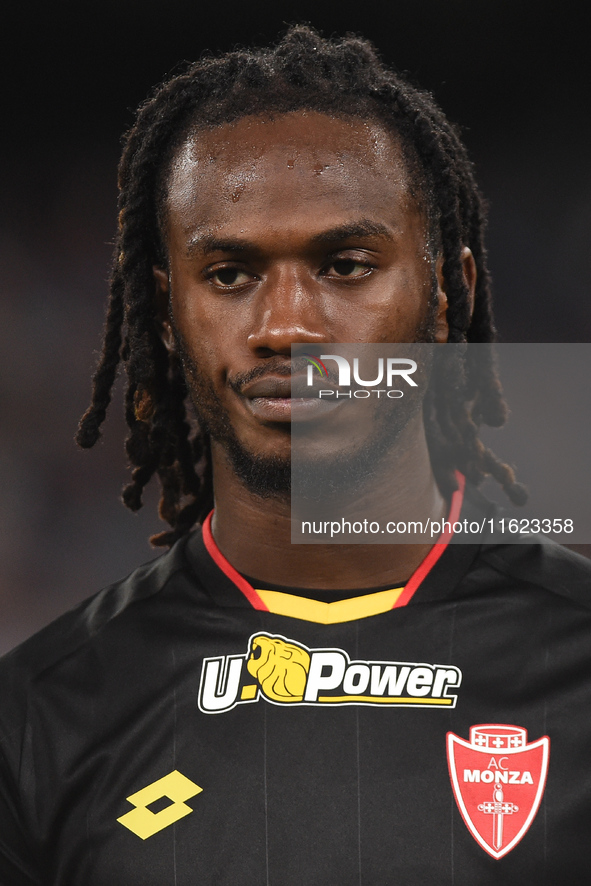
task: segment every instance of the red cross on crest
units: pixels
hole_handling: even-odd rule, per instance
[[[527,740],[527,731],[521,727],[504,724],[481,724],[470,728],[470,741],[465,740],[451,732],[447,734],[447,750],[449,773],[456,802],[465,823],[472,835],[485,851],[495,858],[500,859],[514,848],[525,835],[537,813],[544,791],[548,767],[550,740],[547,735],[529,744]]]

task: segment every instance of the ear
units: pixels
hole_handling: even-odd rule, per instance
[[[153,270],[155,285],[155,300],[157,320],[162,341],[169,353],[175,352],[175,345],[170,314],[170,283],[168,273],[164,269],[154,265]]]
[[[434,324],[434,341],[438,343],[444,343],[448,341],[449,333],[449,328],[447,320],[447,315],[448,301],[446,291],[446,284],[443,275],[443,257],[439,255],[436,261],[437,293],[437,309]]]
[[[437,259],[436,266],[436,273],[438,285],[438,308],[435,323],[435,341],[439,343],[448,341],[449,328],[447,321],[447,314],[448,302],[446,288],[446,282],[443,276],[443,258],[441,254]],[[475,261],[471,250],[465,246],[461,249],[461,259],[463,278],[468,291],[468,301],[470,318],[473,313],[477,273]]]
[[[469,312],[471,318],[474,310],[475,290],[477,278],[477,272],[475,260],[471,251],[467,246],[463,246],[461,253],[461,257],[463,277],[468,290]]]

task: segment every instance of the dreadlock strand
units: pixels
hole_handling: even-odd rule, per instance
[[[75,441],[83,448],[91,448],[97,441],[101,434],[100,429],[105,419],[107,410],[109,405],[120,359],[120,355],[124,309],[123,296],[123,280],[115,273],[108,307],[102,352],[99,364],[93,378],[93,387],[91,405],[81,418]]]
[[[186,495],[192,495],[198,498],[202,482],[196,472],[196,459],[190,439],[191,427],[187,419],[185,401],[187,394],[186,386],[178,360],[174,360],[171,372],[171,412],[175,427],[176,455],[182,479],[181,492]]]
[[[157,469],[157,465],[153,463],[135,468],[132,473],[132,478],[130,483],[124,487],[122,494],[122,500],[127,507],[134,512],[140,510],[143,504],[142,499],[142,494],[145,487],[151,479]]]
[[[500,461],[496,455],[489,449],[483,446],[482,458],[484,463],[484,471],[495,479],[501,486],[509,499],[513,504],[521,506],[527,502],[528,495],[525,486],[516,480],[515,473],[513,469],[508,465]]]

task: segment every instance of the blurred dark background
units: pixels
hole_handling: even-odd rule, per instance
[[[368,0],[354,5],[281,0],[274,3],[126,0],[77,3],[56,0],[52,4],[13,3],[2,11],[3,39],[0,255],[1,260],[0,389],[0,651],[6,650],[82,598],[154,555],[146,538],[159,527],[153,491],[139,516],[131,516],[116,499],[126,474],[119,400],[108,422],[103,443],[91,452],[77,452],[72,437],[89,393],[89,379],[99,345],[115,218],[116,170],[121,134],[132,122],[133,110],[150,89],[185,60],[193,60],[206,51],[271,41],[289,22],[308,21],[328,34],[355,31],[374,40],[386,60],[430,90],[462,131],[477,165],[481,185],[490,202],[489,246],[501,338],[506,341],[591,341],[589,246],[591,230],[591,198],[588,29],[585,4],[510,0]]]

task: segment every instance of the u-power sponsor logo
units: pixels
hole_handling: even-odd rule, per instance
[[[238,704],[256,702],[262,698],[274,704],[328,706],[353,704],[387,706],[445,708],[454,708],[457,698],[449,689],[460,687],[462,673],[456,666],[407,662],[351,660],[344,650],[336,648],[311,649],[284,636],[259,633],[250,637],[247,653],[207,658],[203,662],[199,694],[199,709],[205,713],[221,713],[232,709]]]

